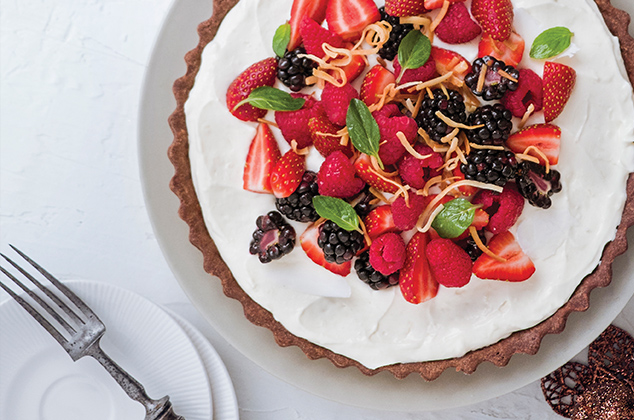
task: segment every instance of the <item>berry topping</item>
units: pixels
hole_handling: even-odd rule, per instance
[[[469,125],[474,126],[485,125],[482,127],[466,131],[469,141],[482,145],[502,145],[508,138],[513,127],[512,117],[512,113],[501,104],[498,103],[493,105],[487,105],[477,108],[468,118]]]
[[[473,149],[470,154],[466,156],[467,164],[461,164],[460,168],[466,179],[503,186],[511,179],[515,176],[517,161],[514,154],[508,151],[488,149]]]
[[[341,67],[346,77],[347,82],[350,83],[362,74],[367,64],[364,56],[357,54],[352,56],[350,63],[342,67]],[[339,73],[330,71],[330,73],[337,81],[341,82],[341,77]],[[352,44],[348,44],[348,48],[352,48]]]
[[[456,241],[456,244],[465,250],[473,262],[474,262],[484,253],[469,234],[466,238]],[[483,229],[477,230],[478,237],[483,244],[486,243],[486,237]]]
[[[306,101],[301,109],[294,111],[275,111],[275,121],[280,129],[285,140],[290,144],[294,139],[297,143],[297,147],[302,148],[309,147],[312,143],[312,139],[310,131],[308,127],[308,122],[312,117],[317,115],[322,111],[321,104],[310,96],[294,93],[290,95],[295,98],[304,98]]]
[[[420,82],[424,82],[432,79],[437,77],[436,62],[430,57],[427,62],[422,66],[418,68],[414,69],[406,69],[403,75],[400,79],[400,84],[403,84],[416,81]],[[396,56],[393,63],[394,67],[394,72],[396,77],[400,77],[399,76],[401,72],[401,67]]]
[[[423,4],[424,4],[425,8],[429,10],[429,11],[440,8],[444,5],[445,0],[424,0]],[[447,0],[450,2],[457,2],[462,1],[464,0]]]
[[[304,17],[310,18],[320,24],[324,21],[326,15],[326,11],[329,0],[294,0],[291,8],[290,17],[291,35],[288,49],[292,50],[299,46],[301,42],[300,27],[302,21]]]
[[[434,279],[440,284],[446,287],[462,287],[469,283],[473,264],[471,259],[467,252],[454,243],[452,240],[440,238],[431,240],[427,246],[425,252]]]
[[[371,162],[371,157],[365,154],[361,153],[353,164],[358,175],[364,182],[380,191],[383,191],[391,193],[396,193],[399,188],[397,184],[401,185],[399,177],[389,178],[385,178],[378,175]]]
[[[324,109],[330,121],[334,124],[342,127],[346,125],[346,116],[351,99],[359,99],[359,94],[355,88],[350,84],[348,83],[340,87],[327,83],[322,92],[321,99]]]
[[[297,92],[306,86],[305,79],[312,74],[313,70],[316,66],[315,62],[306,57],[302,58],[298,56],[306,53],[303,47],[298,47],[292,51],[287,51],[284,56],[278,59],[278,65],[277,76],[280,81],[292,91]]]
[[[385,233],[400,231],[396,228],[393,217],[391,205],[381,205],[371,210],[364,219],[365,228],[369,237],[373,240]]]
[[[453,51],[433,46],[432,45],[431,53],[431,57],[435,60],[437,72],[442,75],[452,72],[454,77],[459,81],[465,80],[464,78],[471,70],[471,63],[459,54]],[[448,80],[452,81],[453,77]]]
[[[362,83],[360,90],[360,98],[365,104],[369,106],[379,101],[380,97],[383,93],[387,85],[395,83],[396,79],[393,73],[380,65],[374,65],[366,75]]]
[[[545,155],[550,165],[556,165],[558,161],[560,149],[561,130],[558,126],[551,124],[537,124],[526,127],[510,136],[506,144],[514,153],[524,153],[528,147],[532,147],[536,148]],[[546,163],[541,156],[532,154],[540,159],[540,164],[545,165]]]
[[[257,228],[253,234],[253,238],[250,244],[249,252],[253,255],[257,255],[261,263],[267,263],[280,258],[293,250],[295,244],[296,238],[295,230],[284,219],[281,214],[275,211],[272,211],[264,215],[259,216],[256,221]]]
[[[492,237],[488,244],[489,250],[505,261],[501,261],[483,253],[475,262],[473,266],[473,273],[478,277],[482,279],[502,280],[514,282],[524,281],[531,277],[535,270],[535,266],[531,260],[523,251],[517,242],[513,234],[507,231]]]
[[[318,175],[319,194],[339,198],[347,198],[355,196],[362,190],[365,185],[364,181],[356,176],[356,172],[355,168],[346,155],[338,150],[330,154],[321,165]]]
[[[312,198],[318,194],[318,187],[316,179],[317,177],[315,173],[310,171],[306,171],[303,176],[300,184],[294,192],[290,196],[283,198],[277,198],[275,201],[276,208],[287,218],[301,222],[311,222],[316,221],[319,217],[312,203]]]
[[[421,15],[429,11],[424,6],[423,1],[417,0],[385,0],[384,12],[382,7],[381,10],[382,20],[386,20],[390,24],[394,25],[391,20],[386,19],[385,14],[389,17],[404,17]],[[396,24],[398,24],[400,20],[395,19]]]
[[[323,251],[324,257],[327,262],[341,264],[348,262],[363,248],[365,244],[363,235],[357,231],[348,231],[337,226],[334,222],[328,220],[319,227],[318,245]]]
[[[437,27],[435,33],[441,40],[449,44],[460,44],[468,42],[476,38],[482,31],[479,25],[473,21],[465,5],[461,1],[450,5],[445,16]]]
[[[522,59],[525,47],[525,42],[519,34],[512,32],[509,38],[503,42],[494,40],[487,34],[483,34],[478,47],[478,57],[491,56],[506,63],[508,65],[516,67]]]
[[[275,78],[277,70],[277,63],[276,59],[271,57],[258,62],[250,66],[237,77],[230,85],[226,93],[226,100],[227,106],[232,115],[243,121],[256,121],[266,115],[267,111],[263,109],[256,108],[247,103],[240,106],[234,110],[235,106],[242,101],[249,97],[252,91],[263,86],[273,86],[275,82]]]
[[[510,110],[513,116],[520,118],[524,116],[531,104],[534,108],[534,112],[540,111],[543,106],[543,86],[541,78],[534,72],[529,69],[520,69],[519,73],[517,90],[513,91],[508,91],[500,101],[506,108]]]
[[[374,269],[370,263],[369,251],[365,251],[355,260],[354,267],[359,278],[375,290],[382,290],[397,285],[399,282],[399,276],[397,272],[387,276]]]
[[[472,72],[465,77],[465,83],[476,96],[480,96],[487,101],[501,99],[507,91],[514,91],[517,89],[520,75],[519,71],[512,66],[506,64],[502,61],[497,60],[491,56],[485,56],[474,61],[472,68]]]
[[[481,26],[485,33],[489,34],[494,40],[501,41],[508,39],[511,33],[514,14],[511,0],[473,0],[471,7],[472,14]]]
[[[412,154],[406,153],[397,164],[400,176],[405,184],[417,189],[423,189],[429,179],[440,174],[439,168],[443,165],[444,161],[442,155],[434,151],[429,147],[420,143],[414,144],[414,150],[422,156],[429,156],[424,159],[420,159]]]
[[[433,298],[437,295],[439,286],[438,282],[433,278],[425,252],[429,239],[429,233],[416,232],[409,241],[406,248],[406,257],[404,265],[399,274],[399,283],[402,294],[406,301],[414,304],[418,304]]]
[[[544,66],[544,116],[547,123],[551,122],[559,116],[563,110],[570,97],[576,81],[576,71],[571,67],[558,63],[550,62],[546,62]]]
[[[308,124],[309,131],[311,135],[312,141],[315,148],[322,156],[326,157],[336,151],[340,151],[348,156],[352,156],[352,148],[348,145],[341,145],[340,137],[336,135],[340,128],[340,127],[333,125],[324,112],[323,112],[309,119]]]
[[[323,250],[319,247],[318,242],[320,227],[313,224],[311,224],[300,237],[300,243],[307,256],[316,264],[325,268],[335,274],[345,277],[350,273],[351,267],[351,262],[349,261],[342,264],[338,264],[326,261],[326,260]]]
[[[550,207],[552,203],[550,198],[553,194],[562,191],[562,186],[560,180],[560,173],[552,168],[547,174],[546,168],[538,164],[528,161],[524,161],[517,168],[516,182],[521,195],[526,198],[531,205],[546,209]]]
[[[407,152],[397,133],[402,133],[405,137],[406,141],[411,145],[415,142],[418,136],[418,126],[415,120],[410,117],[403,115],[396,104],[388,104],[379,111],[374,112],[373,115],[379,127],[381,137],[380,141],[379,156],[382,162],[386,165],[393,165]]]
[[[338,35],[323,27],[312,19],[308,17],[304,17],[301,22],[299,30],[303,40],[303,44],[307,53],[322,58],[326,55],[321,45],[325,43],[337,48],[340,48],[344,46],[344,40]]]
[[[288,197],[296,190],[302,181],[305,165],[305,157],[296,153],[291,149],[284,154],[275,164],[271,173],[270,181],[273,194],[278,198]]]
[[[381,17],[378,9],[373,0],[329,0],[326,13],[326,20],[331,31],[339,35],[346,40],[357,40],[365,27],[372,23],[379,21]]]
[[[409,194],[409,203],[405,200],[403,196],[399,196],[392,204],[392,211],[394,223],[397,228],[403,231],[411,230],[416,224],[420,215],[428,204],[428,198],[417,194]]]
[[[425,130],[431,139],[439,143],[442,138],[452,132],[454,128],[450,126],[437,116],[436,112],[440,111],[444,116],[457,123],[466,123],[467,117],[465,108],[464,99],[458,91],[452,90],[447,90],[449,97],[446,96],[443,90],[439,89],[432,90],[433,100],[427,94],[422,102],[420,111],[416,119],[418,126]]]
[[[400,44],[402,40],[414,27],[412,24],[400,24],[399,13],[408,13],[401,16],[413,16],[419,13],[413,13],[411,14],[402,10],[394,9],[402,5],[407,6],[411,5],[415,8],[420,8],[420,2],[414,1],[410,1],[406,2],[401,0],[387,0],[385,8],[380,8],[381,20],[389,23],[392,28],[390,32],[389,38],[382,46],[378,53],[379,56],[386,60],[393,60],[397,55]],[[390,11],[390,15],[385,11],[386,7]]]
[[[258,125],[256,134],[251,143],[248,152],[243,174],[243,189],[258,193],[272,193],[270,178],[273,167],[281,156],[276,140],[269,126],[262,123]]]
[[[406,248],[405,243],[399,234],[395,233],[385,233],[373,241],[369,249],[370,263],[375,269],[384,275],[389,275],[395,273],[403,267],[406,254],[405,250]]]
[[[480,204],[485,211],[491,216],[486,229],[494,234],[505,232],[516,223],[523,210],[525,202],[523,198],[512,184],[507,184],[501,193],[497,193],[489,190],[482,190],[472,199],[472,204]]]

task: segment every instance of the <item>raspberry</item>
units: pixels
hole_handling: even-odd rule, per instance
[[[399,83],[403,84],[415,81],[424,82],[432,79],[437,76],[436,64],[431,55],[427,62],[422,66],[418,68],[414,69],[407,69],[401,78]],[[396,56],[393,62],[394,68],[394,73],[397,78],[401,72],[401,67]]]
[[[396,104],[388,104],[379,111],[373,113],[379,127],[381,135],[381,144],[379,150],[379,156],[384,165],[391,165],[396,163],[406,151],[397,135],[399,131],[403,133],[410,144],[416,140],[418,127],[415,120],[402,114]]]
[[[329,120],[334,124],[342,127],[346,125],[346,118],[349,105],[351,100],[359,98],[359,94],[355,88],[349,83],[341,87],[337,87],[331,83],[327,83],[322,92],[321,99],[324,109]]]
[[[541,110],[543,106],[543,83],[541,78],[536,73],[529,69],[519,69],[518,85],[516,91],[509,91],[502,97],[501,102],[515,117],[522,117],[526,112],[530,104],[533,104],[536,112]]]
[[[373,241],[369,251],[369,260],[371,265],[382,274],[387,276],[396,272],[402,268],[404,264],[406,255],[406,246],[401,236],[395,233],[387,233],[382,235]]]
[[[322,44],[326,43],[334,47],[339,48],[344,47],[344,41],[340,36],[323,27],[314,20],[307,16],[305,16],[300,23],[299,31],[302,38],[305,49],[307,53],[321,58],[325,56]]]
[[[466,251],[461,248],[449,239],[444,239],[441,238],[430,241],[426,248],[426,254],[433,277],[437,282],[446,287],[462,287],[469,283],[471,276],[473,263]]]
[[[472,204],[481,204],[483,209],[491,216],[486,229],[492,233],[496,234],[504,232],[516,223],[523,210],[525,202],[523,198],[512,184],[506,184],[501,194],[488,190],[482,190],[472,199]]]
[[[285,140],[290,144],[292,140],[296,140],[298,148],[304,148],[312,145],[312,137],[308,125],[309,119],[323,111],[321,103],[310,96],[291,92],[291,96],[295,98],[304,98],[306,101],[304,105],[300,110],[294,111],[275,111],[275,120],[280,129]]]
[[[458,2],[450,5],[445,16],[435,30],[435,34],[443,41],[449,44],[460,44],[468,42],[476,38],[482,31],[480,27],[471,17],[464,3]]]
[[[408,207],[403,196],[399,196],[392,204],[392,212],[395,226],[399,229],[404,231],[412,229],[416,224],[420,215],[428,203],[426,197],[411,193],[409,196],[409,205]]]
[[[366,184],[361,179],[356,177],[356,171],[353,165],[342,151],[335,151],[329,155],[321,165],[318,175],[319,194],[323,195],[341,198],[349,198],[359,193]]]
[[[415,151],[424,156],[432,155],[425,159],[420,159],[410,154],[405,154],[401,160],[397,164],[400,176],[405,184],[417,189],[422,189],[429,179],[440,174],[437,170],[444,162],[443,158],[439,153],[435,152],[428,146],[418,142],[414,147]]]

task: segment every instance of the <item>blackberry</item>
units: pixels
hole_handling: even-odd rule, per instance
[[[500,74],[500,70],[518,81],[520,75],[519,71],[514,67],[506,64],[502,61],[498,60],[491,56],[485,56],[474,61],[471,72],[465,77],[465,83],[475,95],[481,97],[487,101],[501,99],[507,91],[515,91],[518,86],[518,82],[512,80]],[[482,90],[478,90],[478,85],[484,63],[487,65],[486,73]]]
[[[441,138],[450,133],[453,129],[439,118],[436,114],[438,110],[445,116],[458,123],[465,123],[467,119],[463,96],[458,91],[452,90],[447,90],[449,99],[441,89],[434,89],[432,92],[434,98],[432,99],[427,95],[422,102],[420,111],[416,118],[417,125],[425,130],[433,141],[440,142]]]
[[[500,103],[492,105],[486,105],[476,109],[468,118],[468,125],[472,126],[485,125],[482,127],[465,131],[470,142],[482,145],[503,145],[505,141],[509,138],[513,125],[512,118],[513,114]]]
[[[400,18],[386,14],[384,6],[379,9],[381,16],[381,20],[388,22],[392,27],[388,41],[385,42],[378,53],[380,57],[386,60],[394,60],[398,52],[398,49],[402,40],[414,27],[412,24],[400,24]]]
[[[253,238],[250,244],[249,253],[258,256],[261,263],[267,263],[280,258],[293,250],[296,240],[296,236],[294,228],[288,224],[280,213],[276,211],[272,211],[264,215],[259,216],[256,220],[257,229],[253,233]]]
[[[478,247],[473,238],[470,235],[466,238],[456,242],[458,246],[459,246],[465,250],[473,262],[480,256],[482,255],[483,251]],[[486,238],[483,229],[477,231],[479,237],[482,243],[486,244]]]
[[[364,246],[364,238],[362,234],[357,231],[348,231],[339,227],[333,222],[329,220],[321,225],[319,233],[318,242],[319,247],[324,251],[325,259],[328,262],[340,264],[351,260]]]
[[[471,153],[466,156],[467,164],[461,164],[460,168],[466,179],[502,186],[515,177],[517,161],[513,152],[503,150],[483,149],[472,149]]]
[[[370,203],[377,198],[374,195],[370,193],[370,187],[366,186],[357,197],[354,201],[356,201],[354,208],[355,212],[362,218],[363,218],[369,214],[373,207],[374,206]]]
[[[355,260],[354,267],[359,278],[373,289],[376,290],[382,290],[397,285],[399,281],[399,273],[397,272],[387,276],[384,275],[372,267],[369,260],[369,251],[365,251]]]
[[[275,201],[276,208],[285,216],[290,219],[301,222],[311,222],[316,221],[319,217],[312,203],[313,196],[319,195],[318,191],[317,174],[311,171],[306,171],[299,186],[290,196],[283,198],[277,198]]]
[[[560,180],[561,175],[558,171],[551,169],[547,174],[545,167],[539,164],[529,161],[525,161],[520,163],[517,169],[516,182],[519,192],[531,205],[545,209],[549,208],[552,203],[550,198],[553,194],[562,191],[562,186]]]
[[[299,91],[306,86],[305,78],[311,76],[314,68],[317,67],[316,63],[308,58],[300,58],[298,55],[307,53],[303,47],[299,47],[291,51],[287,51],[283,57],[277,57],[278,63],[277,78],[285,85],[295,92]]]

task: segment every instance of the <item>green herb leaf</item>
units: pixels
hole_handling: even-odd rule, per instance
[[[567,27],[553,27],[541,33],[533,42],[530,53],[530,57],[537,59],[547,59],[560,54],[566,50],[570,45],[573,34]]]
[[[369,109],[364,102],[358,99],[352,99],[349,105],[346,117],[346,123],[351,141],[355,148],[361,152],[371,156],[375,156],[379,162],[379,165],[382,169],[383,165],[378,154],[380,141],[381,137],[378,125]]]
[[[437,215],[432,223],[432,226],[442,238],[455,238],[459,236],[470,226],[474,219],[476,207],[466,200],[459,198],[446,203],[440,213]]]
[[[234,110],[247,103],[257,108],[261,109],[279,111],[293,111],[301,109],[305,102],[305,99],[299,98],[294,98],[288,93],[272,87],[267,86],[263,86],[253,90],[249,96],[249,97],[238,103],[234,108]]]
[[[415,69],[421,67],[428,61],[431,51],[431,43],[428,37],[417,30],[412,30],[402,40],[398,49],[398,60],[402,70],[399,76],[399,81],[406,69]]]
[[[359,230],[359,218],[353,207],[345,201],[339,198],[317,195],[312,198],[313,205],[318,214],[322,217],[332,221],[339,226],[339,227],[348,231]]]
[[[273,50],[278,57],[283,57],[290,41],[291,33],[291,28],[290,24],[286,23],[278,27],[274,35],[273,40]]]

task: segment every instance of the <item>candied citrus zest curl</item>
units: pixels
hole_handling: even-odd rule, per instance
[[[400,131],[395,134],[405,149],[409,154],[413,156],[417,159],[423,160],[428,158],[432,156],[431,154],[425,155],[423,155],[416,151],[409,142],[403,132]]]
[[[279,128],[278,124],[276,122],[267,120],[263,118],[258,118],[257,122],[261,123],[278,128]]]
[[[449,71],[443,75],[422,83],[420,83],[416,86],[416,90],[423,90],[427,88],[428,87],[432,87],[437,85],[450,79],[453,75],[453,71]]]
[[[475,149],[479,149],[500,150],[505,150],[503,146],[489,145],[482,145],[475,143],[470,143],[470,147],[471,147]]]
[[[430,32],[435,32],[436,29],[441,22],[444,18],[448,10],[450,3],[448,0],[445,0],[441,9],[439,13],[436,17],[432,22],[430,28]]]
[[[390,178],[394,177],[398,175],[398,171],[395,171],[390,173],[386,172],[382,169],[380,167],[378,163],[378,159],[374,156],[370,156],[371,163],[374,170],[383,177]]]
[[[423,128],[419,128],[418,133],[423,139],[425,141],[426,145],[430,147],[435,152],[444,153],[449,148],[446,146],[441,146],[437,143],[432,140],[427,133]]]
[[[367,229],[363,221],[360,216],[357,216],[359,221],[359,225],[361,230],[361,232],[363,235],[367,246],[371,246],[372,242],[372,241],[367,231]]]
[[[309,147],[301,148],[302,149],[298,148],[298,146],[297,141],[293,139],[290,144],[291,147],[294,152],[299,155],[308,155],[310,151],[309,149],[311,149]]]
[[[518,123],[518,128],[523,128],[528,120],[535,110],[535,106],[531,103],[528,107],[519,124]]]
[[[429,195],[429,191],[431,187],[442,182],[443,182],[443,178],[442,174],[437,176],[433,177],[427,181],[420,195],[427,196]]]
[[[456,122],[452,120],[448,117],[444,115],[441,111],[437,111],[436,110],[435,115],[448,125],[451,127],[470,130],[479,128],[484,127],[484,124],[482,124],[471,126]]]
[[[474,225],[469,227],[468,229],[471,236],[478,247],[482,252],[494,259],[500,262],[506,262],[507,260],[497,255],[490,250],[481,240]]]
[[[373,195],[379,200],[385,203],[389,203],[389,201],[379,190],[374,187],[370,187],[369,190],[369,192]]]
[[[440,139],[441,143],[445,144],[453,141],[459,133],[459,128],[454,128],[454,130],[445,136]]]
[[[425,225],[418,229],[421,232],[428,232],[431,227],[436,216],[444,209],[444,205],[443,204],[439,204],[432,212],[429,217]]]
[[[548,158],[542,150],[541,150],[537,147],[533,145],[529,145],[524,151],[521,155],[528,156],[530,156],[530,152],[533,152],[538,155],[538,157],[542,158],[545,162],[546,173],[550,173],[550,163]],[[538,159],[538,163],[542,164],[540,163]]]
[[[421,16],[410,16],[406,17],[399,17],[399,24],[410,24],[414,25],[415,29],[430,28],[432,21],[430,18]]]
[[[502,69],[499,69],[498,72],[499,75],[513,82],[517,83],[518,81],[518,79],[512,76],[508,73]]]
[[[482,93],[483,91],[484,85],[485,83],[488,66],[486,63],[482,64],[482,65],[476,88],[476,91]]]

